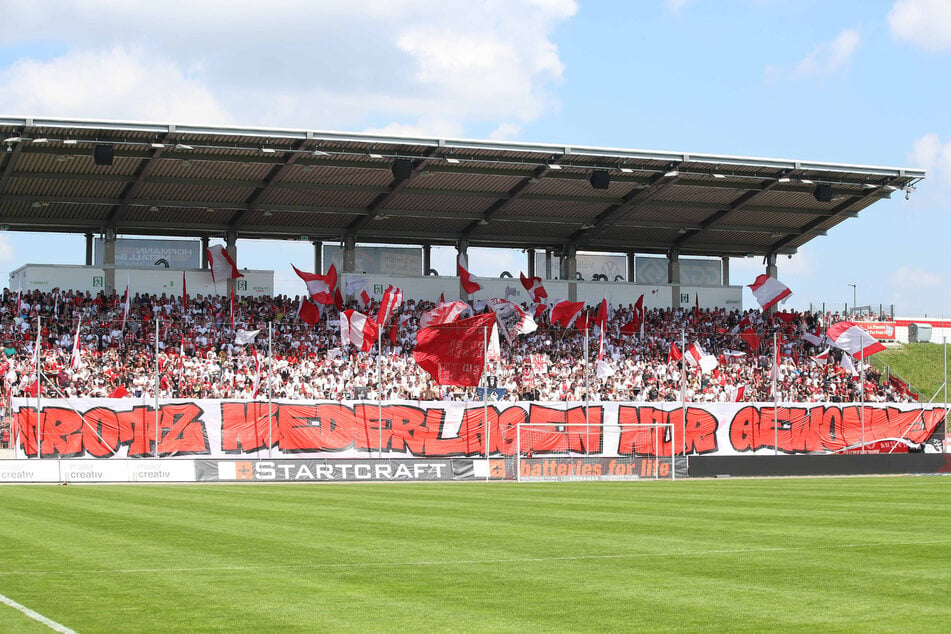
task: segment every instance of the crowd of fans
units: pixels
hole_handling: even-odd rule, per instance
[[[412,359],[419,319],[434,303],[407,299],[391,318],[397,325],[394,344],[383,335],[380,355],[341,345],[337,308],[327,307],[317,324],[310,325],[298,317],[299,298],[278,297],[187,297],[135,295],[123,328],[124,298],[117,294],[54,291],[4,292],[0,313],[0,369],[4,402],[11,396],[35,396],[39,382],[42,398],[126,396],[141,399],[160,398],[333,399],[482,400],[476,389],[437,385]],[[803,339],[804,334],[818,332],[840,318],[838,314],[782,313],[778,316],[755,310],[646,310],[643,336],[620,334],[621,327],[632,319],[633,305],[611,307],[603,338],[598,330],[584,331],[550,324],[545,316],[538,318],[538,329],[508,345],[503,338],[498,357],[488,362],[488,372],[499,389],[492,396],[506,400],[579,401],[686,401],[905,402],[912,396],[881,378],[877,370],[856,360],[856,372],[841,368],[841,352],[832,348],[826,359],[812,359],[822,351]],[[671,357],[671,345],[681,348],[695,342],[720,361],[714,370],[704,373]],[[735,332],[745,318],[762,341],[755,350]],[[238,330],[260,331],[252,344],[235,344]],[[41,379],[38,383],[35,347],[39,336]],[[81,359],[72,363],[77,326]],[[376,305],[351,307],[376,316]]]

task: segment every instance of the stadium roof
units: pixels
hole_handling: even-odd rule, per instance
[[[892,192],[912,189],[925,170],[760,158],[488,141],[390,137],[362,134],[0,116],[0,225],[9,230],[49,232],[101,233],[111,229],[121,235],[224,236],[230,231],[240,238],[339,240],[349,236],[359,242],[431,244],[453,244],[460,240],[481,246],[662,253],[674,248],[686,255],[788,254]]]

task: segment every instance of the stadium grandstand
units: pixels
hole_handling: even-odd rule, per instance
[[[925,175],[921,170],[695,154],[315,132],[23,118],[0,118],[0,223],[5,230],[85,234],[85,263],[77,267],[28,264],[12,274],[0,308],[3,397],[23,405],[95,399],[194,399],[302,402],[441,402],[584,403],[587,425],[589,403],[737,403],[913,403],[919,396],[899,379],[880,376],[865,358],[866,344],[852,349],[833,336],[844,313],[781,311],[776,303],[788,290],[778,281],[777,260],[895,191],[909,191]],[[478,361],[474,379],[447,378],[421,362],[421,343],[434,326],[450,329],[493,312],[502,335],[479,334]],[[240,270],[239,238],[312,241],[314,272],[296,270],[302,281],[297,298],[273,292],[273,271]],[[200,263],[178,267],[168,261],[131,263],[117,259],[118,235],[200,239]],[[473,278],[466,269],[468,246],[521,248],[528,254],[521,280]],[[772,297],[754,309],[742,307],[742,287],[729,281],[729,257],[762,256],[766,267],[752,287]],[[362,247],[415,244],[420,257],[396,273],[360,260]],[[625,263],[613,276],[578,272],[582,253],[621,253]],[[430,248],[451,245],[458,250],[457,275],[439,276],[430,264]],[[681,256],[705,257],[699,270]],[[862,451],[867,440],[864,412],[860,421]],[[324,242],[341,245],[333,258]],[[276,252],[274,267],[290,267]],[[487,439],[477,453],[491,454]]]

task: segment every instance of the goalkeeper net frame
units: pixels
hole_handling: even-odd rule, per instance
[[[505,478],[520,481],[553,481],[674,479],[686,476],[686,458],[677,455],[677,449],[672,441],[673,429],[671,423],[583,424],[522,423],[510,429],[515,432],[514,453],[506,457]],[[610,455],[601,452],[601,447],[617,447]]]

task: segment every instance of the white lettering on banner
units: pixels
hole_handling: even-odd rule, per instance
[[[907,403],[786,403],[774,411],[773,403],[688,403],[686,409],[675,403],[494,402],[483,410],[483,403],[391,401],[370,405],[357,401],[329,402],[274,401],[269,411],[267,402],[204,400],[159,402],[158,417],[150,405],[133,404],[127,399],[44,399],[40,417],[44,458],[60,458],[71,465],[62,477],[80,480],[126,481],[130,478],[189,481],[192,476],[179,463],[190,457],[221,459],[222,469],[250,469],[249,462],[224,462],[258,459],[343,459],[333,476],[367,479],[377,477],[377,472],[355,467],[349,460],[375,457],[430,459],[485,456],[487,439],[492,443],[488,453],[498,456],[515,454],[516,429],[521,424],[544,425],[548,434],[522,438],[522,449],[538,454],[569,451],[609,457],[678,453],[720,455],[831,453],[876,442],[905,439],[916,449],[926,445],[943,422],[944,406]],[[37,419],[34,400],[14,397],[12,406],[17,458],[36,458]],[[663,438],[655,442],[624,431],[632,422],[669,425]],[[297,467],[275,462],[271,468],[283,470],[274,477],[290,478]],[[313,463],[300,478],[327,477]],[[106,467],[105,463],[131,459],[135,469]],[[145,423],[160,419],[157,463],[153,427]],[[396,466],[391,474],[406,477]],[[408,477],[420,475],[410,466]],[[85,417],[96,417],[93,425]]]

